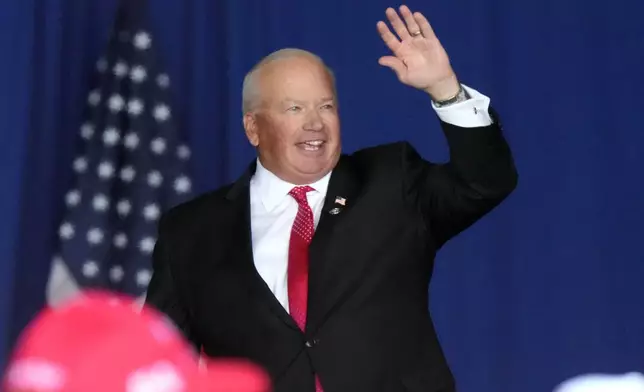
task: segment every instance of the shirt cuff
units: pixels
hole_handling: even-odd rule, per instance
[[[457,126],[466,128],[483,127],[491,125],[493,122],[489,114],[488,110],[490,102],[490,98],[469,87],[462,85],[471,98],[465,101],[443,107],[437,107],[432,101],[432,106],[441,120],[447,123]]]

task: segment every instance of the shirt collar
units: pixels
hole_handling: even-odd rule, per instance
[[[267,211],[271,211],[281,203],[291,190],[297,185],[289,183],[281,179],[264,167],[257,158],[257,164],[255,173],[253,179],[258,191],[258,195]],[[315,193],[326,194],[331,173],[330,172],[319,180],[308,185],[315,189]]]

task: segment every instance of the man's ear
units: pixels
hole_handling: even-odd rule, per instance
[[[259,138],[257,130],[258,130],[257,123],[257,119],[253,113],[248,112],[244,114],[243,119],[243,124],[245,129],[245,133],[250,143],[255,147],[257,147],[259,143]]]

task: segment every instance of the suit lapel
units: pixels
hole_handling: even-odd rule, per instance
[[[353,207],[359,198],[360,188],[360,179],[353,165],[349,156],[343,155],[334,169],[330,179],[324,204],[318,225],[309,249],[309,290],[307,324],[307,333],[315,331],[346,290],[351,280],[335,279],[347,269],[353,266],[341,265],[342,261],[334,255],[338,250],[331,246],[337,228],[349,215]]]
[[[250,210],[250,180],[255,171],[256,166],[253,162],[248,170],[231,188],[226,197],[231,201],[233,214],[230,227],[230,237],[234,243],[231,247],[231,258],[226,262],[233,263],[231,267],[239,270],[241,278],[248,289],[258,300],[268,306],[275,315],[291,328],[299,330],[295,322],[276,298],[256,269],[253,255]],[[213,240],[210,246],[218,246]]]

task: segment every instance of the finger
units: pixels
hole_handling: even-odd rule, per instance
[[[392,56],[383,56],[378,61],[380,65],[388,67],[394,71],[397,76],[399,80],[402,80],[404,73],[406,67],[401,60],[396,57]]]
[[[398,14],[393,8],[389,7],[386,11],[386,15],[389,21],[400,38],[402,40],[409,38],[410,36],[409,32],[403,22],[400,18]]]
[[[419,12],[415,12],[413,15],[420,28],[422,35],[426,38],[432,39],[436,39],[435,33],[434,33],[433,29],[427,19]]]
[[[407,30],[411,36],[416,36],[421,31],[410,9],[407,6],[403,5],[400,8],[400,12],[403,17],[405,21]]]
[[[384,22],[380,21],[377,24],[377,28],[379,33],[381,37],[384,42],[393,53],[399,48],[400,42],[396,36],[392,33],[387,25]]]

